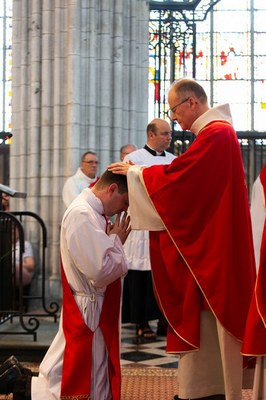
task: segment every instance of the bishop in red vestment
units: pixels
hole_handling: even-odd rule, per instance
[[[190,130],[197,136],[187,151],[167,165],[149,167],[129,166],[125,167],[118,163],[109,166],[110,170],[128,174],[132,229],[150,229],[151,260],[155,291],[158,302],[169,323],[169,329],[167,339],[167,351],[182,354],[179,366],[179,399],[213,398],[231,400],[241,400],[242,374],[242,359],[240,353],[247,316],[255,281],[255,266],[247,188],[239,143],[233,128],[228,104],[211,109],[208,107],[206,93],[198,83],[190,79],[180,79],[170,88],[168,99],[170,107],[170,117],[178,122],[184,130]],[[210,337],[217,337],[214,347],[216,354],[204,338],[207,324],[213,328]],[[215,373],[210,365],[215,365],[220,372]],[[203,353],[207,355],[203,365],[201,357]]]

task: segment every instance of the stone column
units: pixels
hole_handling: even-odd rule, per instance
[[[35,211],[45,222],[48,232],[47,274],[54,294],[59,294],[59,238],[60,224],[64,209],[61,196],[63,184],[67,178],[75,172],[79,164],[81,154],[89,149],[98,152],[101,173],[111,161],[119,160],[119,149],[122,144],[133,142],[140,146],[145,142],[145,131],[148,115],[148,29],[149,13],[148,2],[143,0],[13,0],[13,102],[12,106],[13,118],[13,136],[10,161],[10,186],[20,191],[27,192],[27,199],[12,201],[12,209]],[[29,230],[27,238],[38,246],[38,232]]]

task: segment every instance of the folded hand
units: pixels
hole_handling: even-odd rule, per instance
[[[124,244],[131,230],[130,221],[130,217],[126,214],[128,213],[124,212],[122,217],[121,218],[121,213],[117,214],[114,224],[108,224],[107,229],[107,233],[108,235],[113,234],[117,234],[121,240],[122,244]]]

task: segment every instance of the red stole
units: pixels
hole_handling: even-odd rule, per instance
[[[242,159],[238,139],[231,125],[223,121],[214,121],[206,126],[200,133],[187,151],[169,165],[148,167],[143,170],[143,177],[147,191],[153,204],[161,218],[166,230],[150,233],[150,255],[156,295],[170,327],[167,339],[167,352],[183,352],[198,349],[200,341],[199,331],[200,314],[203,296],[213,313],[227,331],[241,341],[243,338],[246,319],[255,281],[255,266],[248,198]]]
[[[66,278],[64,270],[61,261],[61,271],[63,291],[63,328],[66,342],[64,356],[60,399],[74,400],[78,398],[80,400],[90,400],[91,373],[92,347],[93,333],[84,322],[81,314]],[[120,400],[121,380],[119,338],[119,320],[120,310],[121,280],[117,279],[116,281],[107,286],[99,325],[102,331],[108,352],[108,368],[111,391],[113,400]]]
[[[266,284],[266,224],[265,222],[263,231],[260,252],[260,259],[258,272],[255,289],[248,316],[244,341],[242,349],[242,354],[255,355],[266,355]],[[260,174],[260,180],[263,187],[264,195],[266,200],[266,164],[265,164]]]

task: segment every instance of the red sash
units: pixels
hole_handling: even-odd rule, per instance
[[[92,347],[93,333],[84,322],[69,285],[61,262],[61,271],[63,291],[63,328],[66,342],[63,363],[61,392],[60,399],[75,400],[90,400],[91,375]],[[116,281],[107,286],[99,325],[102,331],[108,352],[108,363],[110,386],[113,400],[120,400],[121,382],[120,357],[119,344],[119,320],[120,310],[121,280],[117,279]]]

